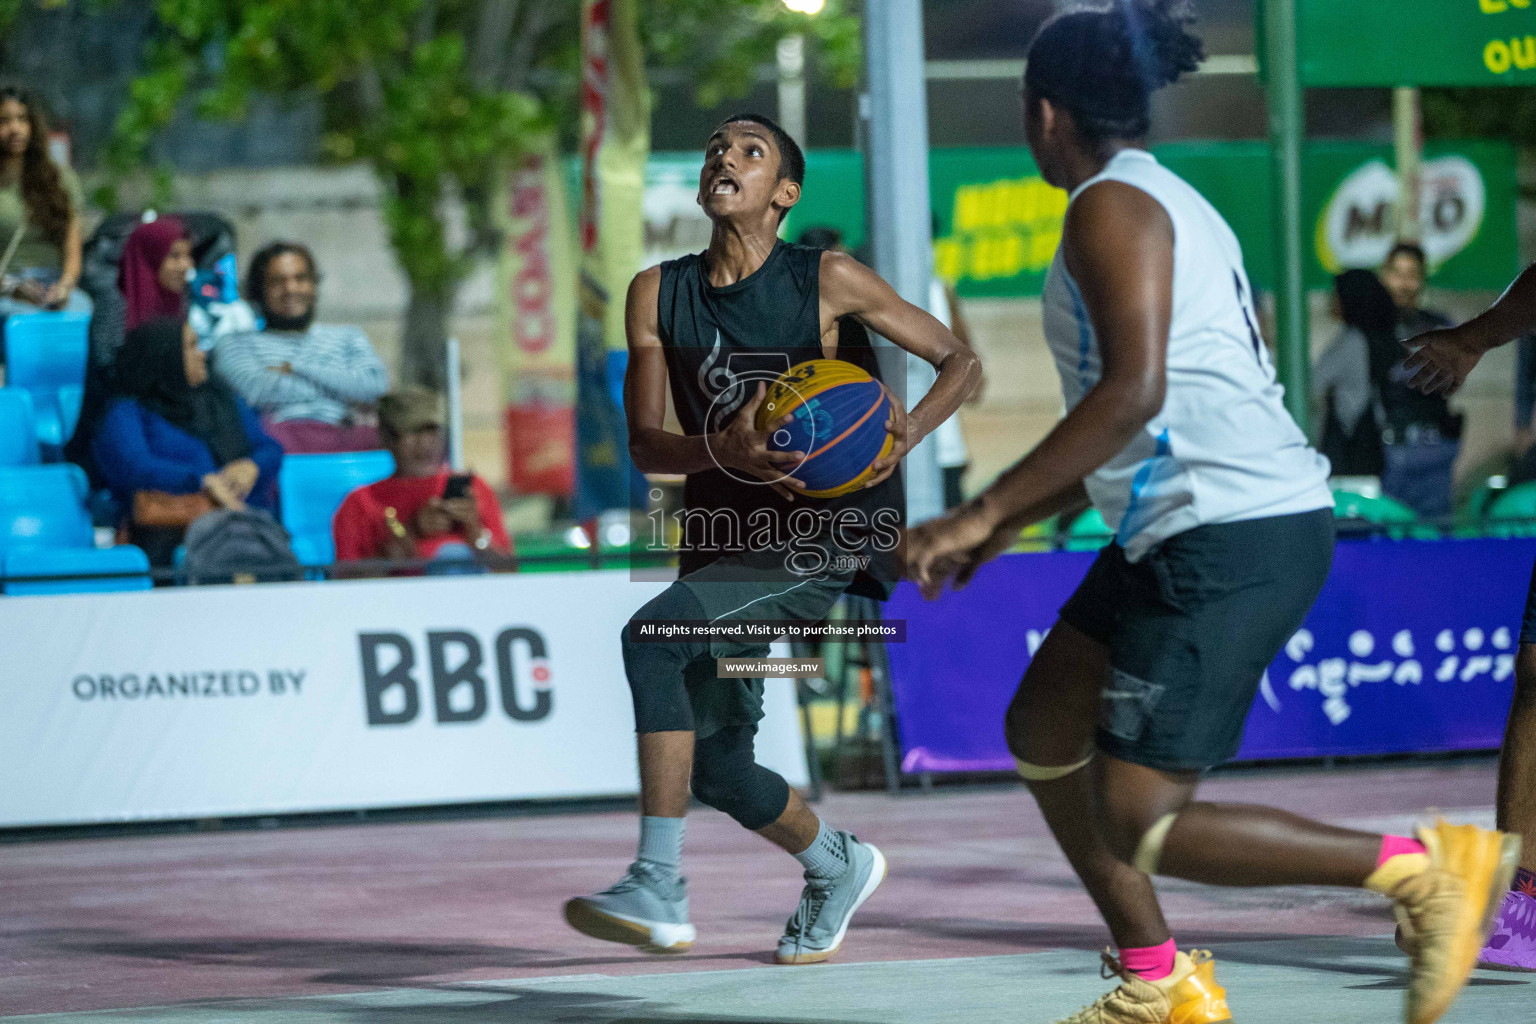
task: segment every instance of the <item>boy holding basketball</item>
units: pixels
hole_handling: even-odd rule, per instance
[[[638,855],[623,878],[608,890],[566,902],[565,919],[583,934],[659,952],[684,952],[695,939],[679,864],[689,792],[790,853],[803,865],[806,886],[776,950],[778,963],[822,962],[837,951],[853,913],[885,877],[879,850],[823,823],[779,775],[754,762],[753,740],[762,711],[762,681],[716,678],[716,658],[766,656],[767,642],[716,639],[646,642],[634,627],[641,622],[771,620],[821,622],[844,591],[883,599],[898,577],[895,555],[903,509],[898,463],[908,450],[960,406],[981,378],[978,359],[933,317],[904,301],[879,277],[846,255],[781,243],[778,224],[800,197],[805,161],[796,142],[765,116],[741,115],[723,123],[708,141],[697,199],[714,225],[708,250],[641,272],[630,285],[625,313],[630,355],[624,393],[631,457],[644,473],[687,473],[680,579],[636,614],[620,636],[638,731],[642,821]],[[908,415],[892,395],[887,427],[893,442],[862,485],[839,497],[809,498],[794,473],[811,452],[770,450],[770,440],[788,418],[757,417],[770,383],[805,361],[836,357],[879,377],[866,325],[938,368],[936,384]],[[664,428],[668,383],[682,434]]]

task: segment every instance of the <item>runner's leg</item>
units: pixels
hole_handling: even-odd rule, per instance
[[[1536,643],[1523,642],[1519,645],[1515,665],[1515,689],[1500,755],[1496,804],[1497,828],[1520,836],[1524,841],[1521,867],[1536,873]]]
[[[1377,868],[1384,836],[1318,823],[1281,810],[1261,806],[1193,802],[1199,775],[1160,771],[1100,753],[1094,770],[1096,797],[1102,810],[1101,827],[1114,854],[1128,863],[1136,863],[1143,839],[1165,818],[1173,815],[1155,865],[1157,873],[1215,885],[1246,886],[1309,884],[1360,887]]]
[[[1006,736],[1014,757],[1025,765],[1054,769],[1081,764],[1093,754],[1093,739],[1100,694],[1108,677],[1107,649],[1067,622],[1060,620],[1045,638],[1027,670],[1006,716]],[[1085,765],[1057,779],[1027,779],[1027,784],[1061,849],[1103,916],[1119,949],[1146,948],[1168,943],[1170,935],[1149,877],[1112,854],[1094,824],[1092,774]]]
[[[690,949],[697,934],[689,919],[685,882],[681,875],[681,858],[695,747],[694,715],[685,680],[689,665],[708,655],[708,644],[685,640],[656,643],[638,642],[634,629],[648,621],[702,618],[702,610],[693,594],[680,583],[674,583],[636,613],[622,631],[620,641],[636,719],[640,784],[640,834],[636,858],[620,881],[598,893],[568,900],[563,911],[569,925],[594,938],[640,946],[648,952],[677,953]]]

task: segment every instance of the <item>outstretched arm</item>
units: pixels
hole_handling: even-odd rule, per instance
[[[1536,330],[1536,264],[1519,275],[1500,298],[1486,311],[1461,326],[1428,332],[1404,343],[1412,350],[1403,367],[1410,372],[1409,385],[1427,394],[1441,393],[1449,395],[1458,390],[1484,353]]]
[[[908,573],[933,597],[949,577],[974,561],[969,552],[989,542],[1000,529],[1014,529],[1048,509],[1061,510],[1080,494],[1082,481],[1125,448],[1163,406],[1166,383],[1166,357],[1172,306],[1174,227],[1161,205],[1141,190],[1112,180],[1091,187],[1074,202],[1067,215],[1062,245],[1068,270],[1077,283],[1096,336],[1103,366],[1099,381],[1037,447],[998,478],[982,495],[946,516],[908,533]]]
[[[981,383],[981,363],[974,353],[928,312],[903,300],[888,283],[849,255],[830,251],[823,254],[820,267],[821,316],[824,324],[849,314],[905,351],[918,355],[936,368],[939,374],[932,387],[902,421],[899,412],[888,426],[897,437],[891,453],[873,464],[878,473],[866,486],[874,486],[890,475],[906,453],[959,408]]]

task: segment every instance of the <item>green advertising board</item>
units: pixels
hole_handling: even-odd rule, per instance
[[[1043,182],[1026,148],[936,149],[930,155],[930,191],[935,219],[935,272],[956,284],[962,297],[1037,296],[1060,237],[1067,196]],[[1455,289],[1500,289],[1518,269],[1515,215],[1516,159],[1513,146],[1497,142],[1469,141],[1428,145],[1423,166],[1423,240],[1435,269],[1434,286]],[[1332,275],[1350,267],[1378,265],[1396,238],[1396,183],[1390,146],[1320,142],[1306,145],[1303,164],[1303,215],[1310,241],[1304,276],[1308,287],[1326,287]],[[1249,273],[1257,288],[1275,286],[1272,165],[1267,142],[1190,142],[1157,147],[1157,157],[1202,192],[1225,217],[1242,243]],[[863,176],[859,155],[849,150],[808,153],[804,196],[786,222],[786,238],[814,224],[841,229],[850,249],[864,243]]]
[[[1422,165],[1421,209],[1422,243],[1431,261],[1433,287],[1463,290],[1500,290],[1519,269],[1516,223],[1516,153],[1511,145],[1483,140],[1427,144]],[[1348,142],[1313,142],[1303,146],[1302,213],[1306,244],[1303,273],[1307,287],[1326,287],[1332,275],[1354,267],[1377,267],[1396,239],[1396,208],[1399,194],[1391,147]],[[1267,143],[1180,143],[1157,148],[1159,158],[1206,196],[1231,224],[1243,247],[1247,270],[1256,287],[1272,290],[1277,279],[1273,238],[1273,166]]]
[[[1067,195],[1042,181],[1026,148],[933,149],[929,160],[931,208],[934,219],[935,270],[940,276],[957,284],[961,295],[1038,295],[1059,240]],[[786,221],[786,237],[793,238],[808,226],[823,225],[839,228],[849,249],[857,250],[865,241],[863,164],[857,152],[845,150],[809,152],[803,197]]]
[[[1067,195],[1045,184],[1024,147],[934,149],[930,156],[930,191],[934,225],[935,271],[968,297],[1024,297],[1038,295],[1060,237]],[[1512,145],[1484,140],[1429,144],[1424,155],[1421,217],[1436,288],[1497,291],[1518,271],[1515,213],[1516,159]],[[1350,142],[1315,142],[1304,148],[1302,213],[1307,243],[1304,279],[1309,288],[1327,287],[1332,274],[1351,267],[1376,267],[1396,238],[1395,214],[1398,191],[1390,147]],[[1276,283],[1272,164],[1267,142],[1180,142],[1156,148],[1157,157],[1206,196],[1228,221],[1242,244],[1248,271],[1256,287],[1271,290]],[[695,202],[701,156],[690,153],[657,153],[648,161],[644,208],[647,263],[703,250],[708,244],[711,226]],[[809,151],[803,197],[785,221],[783,236],[791,239],[810,226],[837,227],[851,251],[866,242],[864,165],[853,150]]]
[[[1427,85],[1448,86],[1536,85],[1536,0],[1297,0],[1297,36],[1301,84],[1312,87],[1354,87]]]

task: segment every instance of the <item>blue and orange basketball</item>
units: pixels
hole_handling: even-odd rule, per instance
[[[755,421],[758,430],[789,414],[794,418],[774,433],[768,443],[771,450],[807,452],[805,460],[787,473],[804,484],[802,495],[820,498],[833,497],[855,491],[875,475],[870,465],[890,451],[895,440],[885,427],[891,412],[891,397],[879,380],[854,364],[842,360],[820,359],[800,363],[769,386]]]

